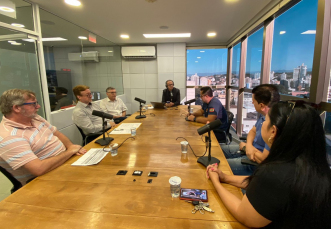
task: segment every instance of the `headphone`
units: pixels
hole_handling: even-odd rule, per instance
[[[167,89],[167,83],[168,81],[172,81],[174,87],[174,81],[172,80],[168,80],[165,82],[165,86]]]

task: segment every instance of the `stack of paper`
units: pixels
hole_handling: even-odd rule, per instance
[[[98,163],[109,153],[102,150],[104,149],[100,148],[92,148],[86,153],[82,156],[76,161],[71,165],[76,166],[85,166],[98,164]]]

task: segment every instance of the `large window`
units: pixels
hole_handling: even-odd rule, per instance
[[[262,56],[263,36],[263,32],[264,28],[263,27],[248,37],[247,42],[247,49],[246,64],[245,85],[246,88],[252,88],[260,84],[261,76],[261,64]]]
[[[256,111],[254,106],[252,102],[252,93],[246,93],[245,91],[244,95],[243,112],[242,116],[243,118],[242,130],[242,134],[245,135],[253,128],[258,118],[258,112]]]
[[[309,98],[312,74],[312,66],[313,60],[315,39],[317,15],[317,10],[318,0],[303,0],[282,14],[274,20],[274,30],[271,67],[270,79],[270,83],[280,85],[280,89],[281,93],[304,98]]]
[[[239,87],[239,81],[240,67],[240,63],[241,43],[239,43],[233,47],[232,56],[232,75],[230,85],[232,86]]]

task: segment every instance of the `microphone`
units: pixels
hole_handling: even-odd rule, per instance
[[[135,97],[135,99],[133,99],[141,103],[146,104],[146,101],[139,98]]]
[[[222,123],[219,119],[216,119],[216,120],[209,123],[202,127],[197,130],[198,134],[201,135],[205,133],[215,129],[219,127]]]
[[[183,103],[185,104],[183,105],[186,105],[191,103],[196,102],[196,99],[192,99]]]
[[[92,113],[92,115],[100,117],[109,119],[113,119],[113,115],[99,111],[95,110],[93,110]]]

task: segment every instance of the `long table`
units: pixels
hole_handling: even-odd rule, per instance
[[[245,228],[226,209],[210,181],[205,177],[205,167],[197,163],[197,159],[189,149],[186,157],[182,156],[180,143],[183,139],[176,140],[177,137],[185,137],[189,142],[197,155],[202,155],[205,151],[205,144],[196,131],[202,124],[185,121],[184,116],[187,110],[187,106],[179,106],[179,108],[172,108],[165,110],[148,110],[146,119],[135,119],[136,113],[125,120],[126,123],[142,123],[138,129],[135,140],[129,139],[119,148],[117,156],[112,157],[110,153],[97,165],[79,167],[70,165],[79,158],[74,156],[61,166],[46,174],[37,178],[7,198],[0,202],[0,228],[143,228]],[[182,179],[181,187],[186,188],[207,189],[210,206],[216,213],[207,212],[203,215],[199,213],[192,214],[193,205],[177,198],[172,198],[170,194],[169,177],[178,176]],[[227,174],[233,174],[213,133],[212,134],[211,155],[221,160],[220,169]],[[241,190],[230,185],[224,184],[225,188],[238,197],[242,198]],[[114,139],[113,143],[122,143],[129,135],[111,135]],[[142,176],[132,176],[133,170],[143,170]],[[149,171],[158,171],[158,177],[147,177]],[[101,147],[93,142],[84,147],[88,149]],[[129,170],[125,176],[117,175],[118,170]],[[152,183],[146,183],[152,178]]]

